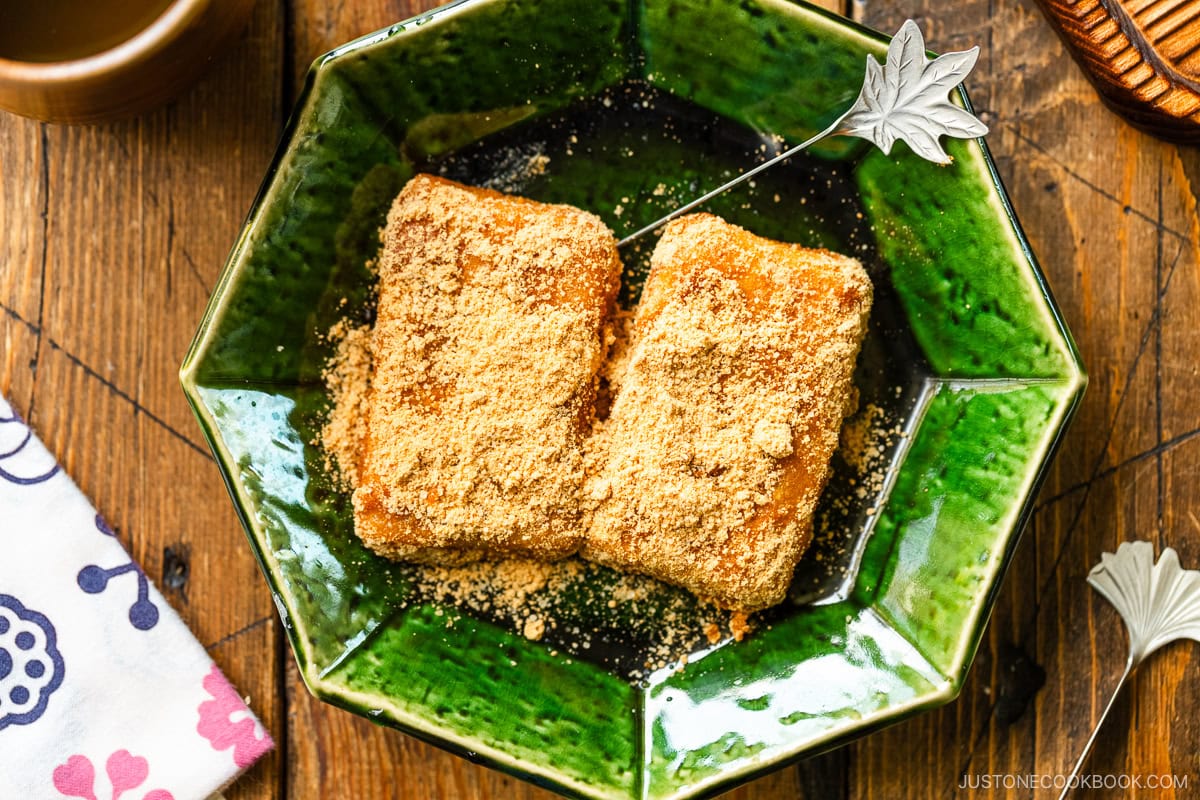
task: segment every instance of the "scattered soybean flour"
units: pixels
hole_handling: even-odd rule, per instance
[[[466,617],[483,618],[547,648],[559,658],[588,660],[637,682],[663,670],[683,669],[690,659],[767,626],[785,610],[774,609],[747,617],[704,604],[688,592],[644,576],[625,574],[576,558],[550,563],[525,560],[485,561],[450,567],[395,562],[396,583],[410,587],[404,606],[432,605],[451,627]],[[715,138],[711,121],[692,110],[670,107],[654,113],[658,96],[649,91],[624,89],[604,98],[596,120],[575,130],[568,119],[547,118],[553,137],[523,127],[488,137],[486,145],[441,162],[437,170],[447,177],[516,194],[542,180],[548,167],[571,171],[573,150],[592,152],[601,162],[630,160],[634,151],[596,145],[606,138],[637,144],[638,156],[667,161],[678,151]],[[327,333],[333,353],[324,373],[331,408],[317,443],[325,457],[325,472],[349,491],[355,486],[372,362],[370,327],[341,322]],[[850,474],[856,482],[854,490],[828,493],[835,501],[820,506],[811,555],[844,548],[856,532],[843,529],[845,520],[856,519],[880,493],[894,436],[893,424],[879,408],[866,404],[843,428],[839,471],[832,480]],[[808,199],[837,193],[827,181],[828,164],[810,176],[796,165],[747,188],[747,195],[722,199],[728,211],[748,210],[751,197],[811,221],[808,237],[815,243],[849,242],[857,252],[867,229],[860,214],[849,222],[849,234],[832,236]],[[588,207],[602,207],[632,226],[635,204],[651,218],[697,193],[691,172],[680,178],[650,185],[647,196],[638,198],[628,186],[590,200]],[[609,405],[627,363],[630,312],[617,311],[610,323],[596,404],[595,432],[603,433]],[[728,177],[743,160],[740,155],[721,162],[718,177]],[[752,141],[765,158],[780,147],[778,141]],[[629,106],[654,112],[644,117],[627,113]],[[666,139],[645,141],[647,133],[661,132]],[[836,503],[846,514],[825,507]],[[768,220],[754,217],[755,227]]]
[[[690,655],[729,639],[741,640],[751,628],[746,614],[725,611],[699,601],[688,592],[647,577],[621,573],[574,557],[556,562],[525,560],[482,561],[458,566],[442,566],[395,563],[399,578],[412,588],[404,605],[435,604],[451,626],[464,614],[491,620],[531,640],[543,642],[563,658],[581,658],[611,667],[635,682],[665,668],[682,668]],[[324,452],[326,470],[349,492],[357,478],[357,458],[364,431],[364,408],[371,372],[370,329],[339,322],[327,333],[334,352],[323,373],[331,404],[319,443]],[[615,357],[606,360],[603,381],[612,392],[618,382],[629,314],[621,312],[606,339]]]
[[[689,658],[732,639],[739,641],[756,626],[769,625],[772,611],[750,616],[725,611],[699,601],[688,592],[644,576],[622,573],[576,558],[555,562],[524,560],[486,561],[457,566],[436,566],[396,563],[397,576],[411,588],[404,605],[433,604],[451,627],[465,615],[486,619],[546,646],[561,659],[577,658],[602,664],[636,682],[664,669],[683,669]],[[324,452],[326,471],[347,491],[353,488],[371,369],[370,328],[339,322],[327,333],[334,353],[323,372],[331,404],[318,444]],[[881,493],[889,455],[900,430],[881,408],[869,403],[847,420],[842,432],[840,456],[853,475],[854,488],[820,513],[814,534],[816,555],[846,548],[847,533],[842,526],[855,502],[870,503]],[[617,311],[606,339],[609,350],[600,378],[597,429],[604,427],[608,398],[618,389],[627,360],[631,311]],[[838,558],[830,558],[830,569],[838,569]]]
[[[906,436],[901,423],[900,411],[874,402],[860,405],[857,412],[846,419],[841,431],[838,451],[835,455],[830,483],[818,507],[814,523],[813,542],[798,566],[789,596],[793,603],[804,603],[826,597],[846,587],[856,576],[850,573],[864,544],[864,532],[871,529],[880,504],[885,496],[887,476],[898,442]]]

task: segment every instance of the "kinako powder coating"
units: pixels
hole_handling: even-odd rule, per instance
[[[465,561],[514,557],[558,558],[581,549],[587,557],[677,583],[741,612],[780,601],[797,558],[811,536],[812,510],[826,479],[843,417],[853,404],[851,376],[871,299],[870,281],[854,259],[762,239],[709,215],[693,215],[671,224],[659,244],[639,310],[610,313],[620,263],[600,240],[611,236],[593,216],[419,175],[397,198],[382,238],[379,315],[374,329],[338,324],[329,334],[338,345],[325,373],[333,405],[321,439],[325,451],[347,485],[376,494],[386,479],[389,495],[374,507],[403,521],[400,547],[376,546],[385,555],[444,565],[429,570],[429,587],[474,586],[497,567]],[[508,614],[527,637],[541,638],[549,614]],[[578,235],[562,233],[564,219],[584,229],[590,270],[580,279]],[[487,602],[519,609],[530,593],[511,585]],[[554,570],[511,568],[503,575],[536,575],[543,590]],[[550,531],[551,546],[538,545],[538,528]],[[747,618],[740,612],[733,626],[740,639]],[[594,414],[597,387],[602,385],[600,417]],[[388,400],[380,403],[383,363]],[[746,570],[728,567],[748,558]]]

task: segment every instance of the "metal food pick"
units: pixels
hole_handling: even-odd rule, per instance
[[[1116,608],[1126,626],[1129,639],[1129,652],[1123,673],[1064,786],[1060,800],[1069,794],[1106,718],[1111,710],[1120,691],[1132,673],[1147,657],[1165,644],[1184,638],[1200,641],[1200,571],[1181,569],[1176,551],[1169,547],[1164,549],[1157,563],[1153,562],[1153,546],[1147,541],[1123,542],[1115,554],[1103,553],[1099,564],[1089,572],[1088,583]]]
[[[887,155],[897,139],[903,140],[915,154],[944,166],[952,161],[939,142],[939,137],[973,138],[985,135],[989,129],[968,111],[949,102],[948,95],[973,69],[979,54],[978,45],[966,51],[946,53],[932,60],[927,59],[923,37],[916,23],[910,19],[903,24],[889,46],[885,63],[881,66],[871,54],[867,56],[864,84],[855,103],[826,129],[800,144],[753,168],[621,240],[617,247],[623,247],[744,181],[798,153],[829,136],[842,135],[857,137],[872,142]]]

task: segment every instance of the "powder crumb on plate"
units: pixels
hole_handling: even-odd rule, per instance
[[[450,615],[459,612],[490,620],[550,649],[606,665],[633,681],[643,680],[656,670],[676,667],[701,649],[743,636],[751,628],[749,619],[702,603],[688,593],[644,576],[621,574],[577,558],[554,562],[512,559],[451,566],[403,565],[412,590],[404,606],[447,605]]]
[[[887,455],[904,433],[898,424],[889,419],[885,409],[875,404],[866,404],[843,425],[838,452],[854,472],[857,480],[856,495],[859,499],[879,496],[887,475]]]
[[[539,616],[530,616],[525,621],[523,628],[523,635],[528,639],[532,641],[537,641],[541,639],[545,632],[545,623]]]
[[[343,319],[335,324],[326,336],[334,346],[334,353],[324,370],[323,377],[333,402],[327,423],[322,430],[320,440],[325,455],[327,472],[339,476],[343,488],[351,489],[358,484],[358,457],[366,432],[366,404],[370,389],[371,351],[372,334],[370,326],[353,326]]]

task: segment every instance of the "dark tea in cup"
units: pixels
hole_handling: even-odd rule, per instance
[[[245,24],[255,0],[0,0],[0,109],[47,121],[73,123],[97,122],[138,113],[169,100],[194,80]]]
[[[22,2],[0,2],[0,58],[29,62],[48,62],[72,60],[102,52],[128,40],[147,27],[167,9],[172,0],[26,0]]]

